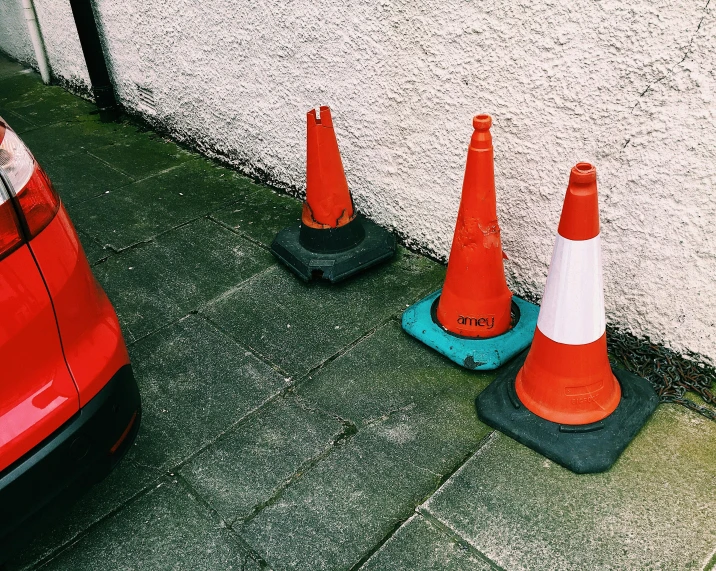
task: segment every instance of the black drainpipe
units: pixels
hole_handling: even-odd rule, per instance
[[[102,121],[114,121],[121,113],[115,97],[114,90],[109,75],[103,52],[96,20],[90,0],[70,0],[71,7],[91,82],[96,104]]]

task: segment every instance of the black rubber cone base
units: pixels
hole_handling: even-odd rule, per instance
[[[575,473],[595,473],[605,471],[611,467],[648,419],[658,404],[658,397],[648,381],[621,369],[613,368],[613,372],[620,384],[622,392],[620,403],[613,413],[601,421],[586,425],[563,425],[546,420],[529,411],[519,400],[515,390],[515,379],[527,355],[525,350],[501,372],[495,380],[476,399],[477,414],[482,421]]]
[[[270,250],[275,256],[304,281],[315,279],[325,279],[334,284],[392,257],[396,251],[395,237],[389,232],[358,214],[351,222],[339,228],[321,230],[309,228],[300,224],[286,228],[280,231],[272,243]]]

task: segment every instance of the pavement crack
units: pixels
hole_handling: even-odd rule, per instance
[[[306,373],[299,378],[296,384],[303,383],[304,380],[310,379],[328,365],[343,355],[349,352],[356,346],[374,334],[380,329],[391,321],[395,316],[391,315],[382,320],[377,324],[369,329],[349,343],[348,343],[338,350],[333,354],[318,364],[314,366]]]
[[[231,526],[233,527],[237,523],[241,525],[248,523],[255,518],[265,509],[276,503],[281,499],[288,488],[300,480],[335,449],[357,432],[356,427],[351,423],[347,423],[342,426],[341,431],[336,435],[326,447],[317,454],[302,463],[296,471],[289,477],[276,487],[270,497],[254,506],[248,515],[244,517],[239,517],[232,521]]]
[[[424,467],[418,465],[408,459],[402,458],[400,461],[420,471],[424,472],[441,480],[443,476],[442,474],[435,472]]]
[[[160,469],[155,466],[154,466],[140,462],[134,458],[127,458],[125,461],[130,463],[134,465],[139,468],[143,468],[154,472],[160,473]]]
[[[337,421],[344,427],[345,435],[344,437],[339,437],[335,443],[337,445],[347,438],[354,435],[358,430],[357,426],[349,419],[341,417],[340,415],[311,404],[295,392],[295,386],[293,386],[287,391],[291,394],[296,405],[306,412],[313,413],[322,414]]]
[[[412,402],[405,405],[399,407],[395,407],[386,411],[385,413],[380,416],[364,420],[361,424],[365,427],[369,427],[378,424],[380,424],[388,420],[393,416],[399,413],[403,413],[408,412],[416,408],[416,403]]]
[[[230,331],[225,330],[221,325],[215,322],[202,311],[206,308],[206,304],[193,313],[199,318],[203,320],[229,339],[240,348],[244,351],[249,353],[255,358],[266,365],[273,370],[284,377],[290,384],[289,386],[294,386],[293,380],[294,378],[290,373],[275,363],[269,358],[251,346],[242,344],[233,337]]]
[[[255,280],[258,279],[275,268],[275,265],[271,265],[266,268],[256,273],[241,281],[237,284],[208,301],[203,304],[200,309],[201,310],[205,309],[210,306],[220,302],[230,297],[235,293],[239,291]]]

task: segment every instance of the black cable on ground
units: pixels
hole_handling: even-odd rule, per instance
[[[662,403],[673,403],[682,405],[716,422],[716,397],[714,393],[716,386],[716,368],[702,356],[689,352],[684,355],[653,343],[647,338],[639,338],[629,333],[607,325],[607,340],[610,359],[615,364],[646,379],[652,384]],[[702,405],[686,397],[687,390],[700,396],[707,405]]]

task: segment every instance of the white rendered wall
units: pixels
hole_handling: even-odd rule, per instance
[[[0,0],[0,49],[12,57],[24,63],[37,67],[36,60],[24,16],[21,0]]]
[[[70,6],[69,0],[33,0],[42,38],[53,77],[74,92],[91,97],[91,86]],[[22,0],[0,0],[0,49],[14,58],[37,68],[37,62],[30,39],[22,7]]]
[[[681,350],[690,349],[716,358],[716,231],[716,3],[705,0],[547,0],[529,1],[399,0],[351,3],[338,0],[174,0],[167,2],[96,0],[119,96],[124,105],[171,131],[175,136],[292,192],[304,187],[305,112],[324,103],[331,106],[348,179],[358,208],[377,221],[400,232],[409,244],[446,259],[452,238],[473,114],[492,114],[499,212],[510,283],[516,292],[541,296],[570,168],[580,160],[596,164],[601,200],[607,321]],[[49,48],[51,61],[68,60],[67,69],[79,69],[81,52],[58,40]],[[39,0],[41,19],[68,0]],[[154,92],[154,106],[141,99],[137,85]],[[56,36],[75,33],[63,23]],[[56,24],[41,21],[44,32]]]

